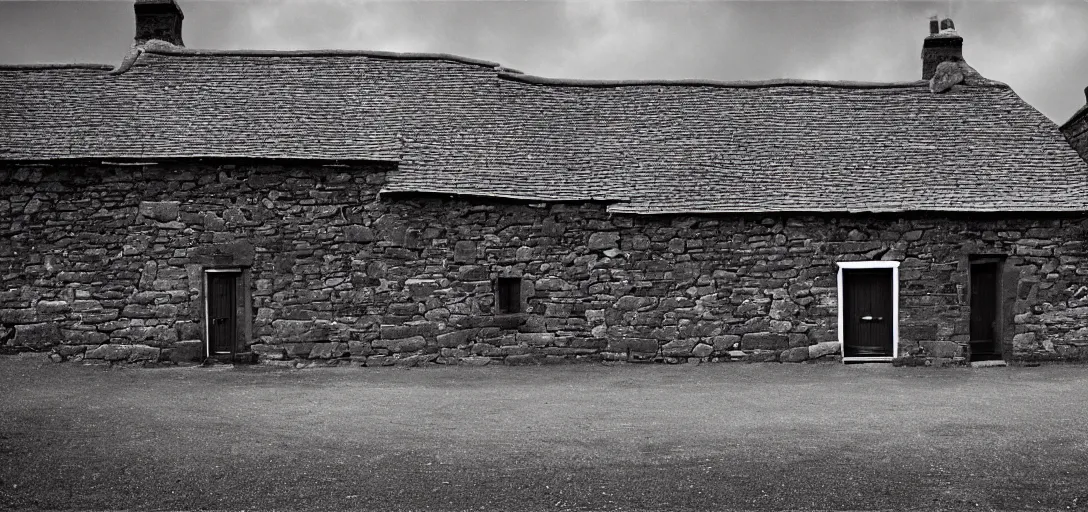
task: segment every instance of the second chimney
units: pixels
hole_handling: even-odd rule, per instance
[[[174,0],[136,0],[134,7],[135,12],[136,26],[135,40],[136,44],[142,44],[153,39],[161,40],[177,46],[184,46],[182,38],[182,21],[184,17],[181,9]]]
[[[930,19],[930,35],[925,38],[921,55],[922,61],[922,80],[928,80],[932,78],[939,63],[947,61],[963,61],[962,51],[963,39],[956,32],[952,20],[947,18],[941,21],[940,25],[941,29],[937,32],[936,16]]]

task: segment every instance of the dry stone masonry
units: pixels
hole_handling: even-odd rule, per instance
[[[235,268],[242,271],[237,351],[274,364],[311,365],[527,364],[581,361],[805,361],[838,359],[836,261],[899,260],[899,352],[908,360],[943,364],[964,359],[968,338],[968,260],[973,254],[1004,255],[1005,344],[1011,357],[1023,360],[1088,360],[1088,217],[1082,214],[1025,217],[1021,215],[683,215],[649,216],[609,214],[602,203],[531,203],[378,193],[394,164],[250,163],[242,164],[182,163],[155,165],[65,164],[10,164],[0,169],[0,225],[6,229],[0,249],[0,344],[7,350],[50,350],[56,360],[130,362],[197,362],[205,356],[205,270]],[[497,312],[494,286],[498,277],[521,278],[519,313]]]

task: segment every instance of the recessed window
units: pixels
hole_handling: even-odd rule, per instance
[[[504,314],[517,313],[521,312],[521,283],[522,279],[517,277],[498,277],[496,284],[496,306],[499,314]]]

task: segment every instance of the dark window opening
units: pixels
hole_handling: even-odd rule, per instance
[[[511,277],[498,277],[496,285],[496,306],[499,314],[504,314],[517,313],[521,312],[521,278]]]

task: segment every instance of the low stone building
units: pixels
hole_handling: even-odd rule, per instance
[[[181,11],[172,0],[136,3],[137,43],[120,65],[0,66],[0,336],[7,349],[52,350],[57,360],[188,361],[212,357],[364,365],[527,363],[584,360],[665,361],[801,361],[815,359],[948,362],[975,359],[1088,359],[1088,167],[1054,124],[1001,83],[986,79],[964,63],[955,29],[933,27],[923,46],[923,80],[902,83],[649,81],[625,82],[558,80],[529,76],[491,63],[447,55],[352,52],[192,50],[181,46]]]

